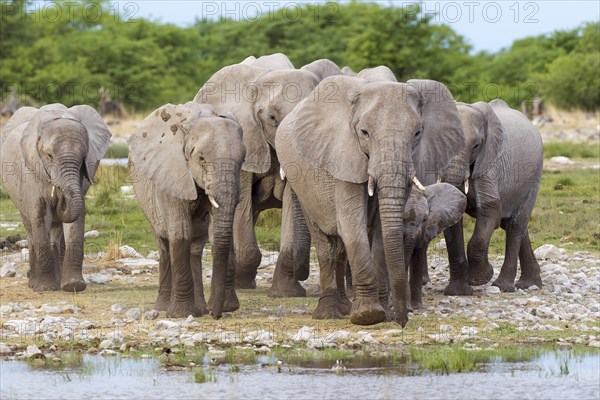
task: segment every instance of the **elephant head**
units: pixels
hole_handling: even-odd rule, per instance
[[[271,159],[277,127],[286,115],[303,99],[310,94],[319,81],[311,72],[292,69],[269,70],[255,66],[241,65],[233,65],[223,68],[212,76],[199,91],[194,100],[199,103],[212,105],[218,113],[231,112],[237,119],[243,131],[243,138],[246,149],[246,156],[243,167],[245,171],[262,174],[268,172],[272,166]]]
[[[142,175],[160,190],[178,200],[194,201],[200,196],[206,196],[212,205],[213,222],[213,275],[212,280],[213,298],[221,300],[213,303],[212,315],[216,317],[221,315],[223,305],[225,285],[225,273],[232,241],[234,212],[239,200],[239,178],[241,166],[245,153],[241,135],[241,128],[232,115],[216,115],[211,106],[190,102],[183,105],[168,104],[152,112],[135,130],[129,140],[130,148],[130,169],[134,177]]]
[[[300,68],[301,70],[305,70],[311,72],[316,75],[319,81],[320,81],[330,76],[343,75],[343,73],[336,64],[332,61],[328,59],[320,59],[312,62]]]
[[[286,55],[282,53],[273,53],[275,54],[264,55],[260,57],[253,60],[249,57],[243,61],[246,63],[258,67],[265,68],[270,70],[289,69],[295,69],[294,66]]]
[[[430,159],[442,163],[448,163],[451,153],[463,147],[464,141],[456,108],[454,102],[448,102],[441,105],[428,99],[419,86],[390,82],[369,82],[360,78],[344,76],[333,76],[322,81],[315,90],[316,95],[311,95],[295,108],[280,126],[277,136],[277,152],[281,159],[293,159],[288,154],[297,154],[309,163],[325,170],[337,180],[367,185],[369,193],[377,193],[385,256],[388,267],[396,321],[404,325],[407,321],[406,290],[406,276],[403,243],[403,213],[415,171],[412,154],[421,146],[428,147]],[[427,119],[456,121],[457,126],[448,131],[448,124],[437,124]],[[283,165],[284,170],[295,166]]]
[[[466,145],[459,157],[452,161],[453,165],[459,163],[468,166],[471,179],[477,179],[486,176],[492,179],[496,175],[496,171],[500,166],[497,161],[504,155],[507,139],[506,134],[502,127],[501,123],[489,103],[482,102],[472,104],[458,103],[457,106],[463,126],[466,140]]]
[[[37,109],[29,107],[19,109],[5,128],[6,132],[22,129],[21,150],[27,168],[34,171],[43,182],[48,182],[51,187],[49,195],[52,206],[56,208],[57,215],[62,222],[71,223],[77,220],[84,210],[84,196],[95,175],[97,168],[109,145],[111,133],[99,114],[91,107],[84,105],[68,108],[61,104],[50,104]]]

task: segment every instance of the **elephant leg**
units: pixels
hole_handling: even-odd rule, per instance
[[[354,293],[353,287],[352,276],[350,266],[348,262],[349,261],[346,261],[345,268],[345,276],[346,288],[346,292],[349,298],[353,298],[353,291]]]
[[[66,249],[65,243],[64,234],[62,223],[53,223],[51,230],[51,241],[53,252],[54,259],[57,260],[57,264],[58,268],[55,269],[55,279],[58,286],[61,281],[61,274],[62,266],[64,261],[64,257]]]
[[[469,285],[468,280],[468,273],[469,265],[465,254],[464,243],[463,222],[462,217],[459,222],[445,230],[444,235],[446,241],[449,261],[450,275],[450,281],[444,292],[445,295],[472,295],[474,291]]]
[[[345,185],[336,189],[335,201],[338,206],[336,211],[337,215],[338,234],[342,238],[349,260],[353,278],[354,296],[350,317],[351,323],[359,325],[370,325],[385,321],[387,317],[386,313],[379,300],[379,285],[371,255],[366,222],[367,220],[364,188],[359,185]]]
[[[428,271],[428,265],[427,265],[423,268],[422,275],[422,285],[425,285],[431,281]]]
[[[223,312],[232,312],[237,310],[241,307],[235,290],[235,257],[233,245],[230,250],[226,272],[225,291],[225,297],[223,309]]]
[[[492,278],[494,273],[493,268],[489,262],[488,257],[489,243],[494,230],[499,226],[501,205],[496,202],[477,209],[477,216],[473,235],[468,244],[467,249],[467,254],[469,266],[469,284],[475,286],[483,285],[489,282]]]
[[[519,257],[521,268],[521,274],[520,279],[516,282],[516,287],[520,289],[525,289],[533,285],[535,285],[542,289],[542,282],[540,274],[540,267],[534,255],[529,236],[528,229],[526,229],[521,241],[521,246],[519,252]]]
[[[190,232],[184,230],[181,235],[174,235],[169,238],[169,250],[171,262],[172,288],[171,301],[167,310],[167,318],[183,318],[191,315],[195,317],[202,315],[202,310],[195,306],[194,297],[194,286],[190,263],[191,245]]]
[[[514,284],[517,271],[517,263],[523,235],[524,233],[522,227],[517,223],[510,221],[506,228],[505,255],[504,261],[500,273],[492,285],[499,287],[502,292],[513,292],[516,290]]]
[[[306,249],[302,249],[298,252],[293,251],[295,250],[297,239],[299,243],[301,238],[295,238],[295,225],[300,224],[304,225],[306,231],[306,235],[310,237],[303,216],[298,220],[294,220],[299,216],[294,211],[294,207],[291,186],[287,184],[284,190],[282,211],[281,232],[281,243],[280,250],[273,277],[273,284],[268,293],[269,297],[306,297],[306,291],[299,283],[294,273],[294,263],[299,262],[306,263],[301,267],[307,271],[309,270],[310,240],[306,244],[306,237],[303,238]],[[303,257],[302,261],[293,259],[296,257]],[[307,273],[304,279],[308,277]]]
[[[81,292],[87,287],[82,274],[82,268],[84,253],[84,238],[85,216],[85,207],[81,213],[78,219],[72,223],[67,223],[63,224],[65,243],[65,255],[61,270],[61,290],[68,292]]]
[[[31,225],[32,248],[34,256],[35,268],[29,278],[34,280],[31,285],[32,289],[37,292],[52,290],[57,290],[58,286],[56,280],[56,267],[57,261],[54,257],[51,240],[50,241],[52,220],[49,211],[46,216],[42,216],[36,219]]]
[[[315,245],[320,269],[320,296],[318,305],[313,314],[313,319],[338,319],[343,317],[340,300],[338,294],[335,276],[335,269],[337,265],[336,257],[337,253],[336,239],[328,236],[320,232],[314,232],[312,235],[315,241]]]
[[[34,285],[36,274],[36,265],[35,248],[33,243],[34,239],[33,238],[31,225],[28,218],[21,214],[23,223],[25,228],[28,233],[27,239],[28,241],[29,259],[29,263],[30,267],[27,273],[28,281],[28,286],[32,289]]]
[[[158,296],[155,303],[154,309],[160,311],[166,311],[169,307],[171,298],[172,284],[172,278],[169,249],[169,242],[167,238],[162,238],[156,235],[156,239],[158,247],[159,257],[159,289]]]
[[[338,295],[340,302],[340,310],[344,316],[349,315],[351,311],[352,304],[347,295],[345,285],[345,271],[347,263],[347,255],[345,249],[341,240],[337,240],[336,265],[336,269],[335,273],[336,283]]]
[[[192,272],[194,291],[194,304],[202,313],[203,316],[209,313],[205,299],[202,272],[202,256],[205,245],[208,240],[208,230],[206,224],[202,224],[198,225],[194,224],[193,235],[191,246],[191,251],[190,260]]]
[[[242,289],[256,289],[256,284],[255,279],[258,267],[261,261],[262,255],[256,239],[254,228],[254,215],[252,203],[252,174],[244,171],[240,175],[240,200],[236,208],[234,219],[234,228],[235,260],[235,287]]]

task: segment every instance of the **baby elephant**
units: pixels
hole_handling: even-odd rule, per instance
[[[167,104],[152,112],[133,133],[130,139],[130,169],[137,198],[153,230],[159,248],[159,291],[155,309],[167,311],[167,317],[201,316],[209,311],[203,293],[201,261],[203,247],[211,234],[213,269],[211,288],[210,310],[214,318],[219,318],[223,311],[234,311],[240,307],[234,288],[234,273],[232,237],[234,212],[239,200],[240,170],[245,154],[241,129],[234,117],[229,115],[220,116],[215,114],[212,106],[189,102],[183,105]]]
[[[466,196],[457,188],[447,183],[439,183],[419,188],[413,187],[405,207],[404,216],[404,258],[410,271],[410,303],[413,309],[422,308],[422,278],[423,272],[419,258],[421,253],[417,249],[426,248],[433,239],[447,228],[455,224],[462,218],[467,202]],[[376,223],[373,240],[372,250],[378,273],[378,279],[380,290],[380,298],[383,304],[387,304],[389,296],[388,274],[385,266],[384,253],[381,235],[381,231]]]
[[[68,108],[61,104],[51,104],[38,109],[31,107],[20,108],[7,123],[0,140],[0,153],[2,160],[2,182],[12,200],[20,211],[28,236],[30,272],[28,285],[36,291],[55,290],[59,287],[66,292],[80,292],[86,288],[82,273],[85,210],[84,197],[95,175],[97,168],[109,145],[111,133],[98,113],[91,107],[84,105]]]

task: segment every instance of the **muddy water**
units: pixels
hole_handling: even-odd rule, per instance
[[[331,362],[305,362],[300,365],[284,365],[279,373],[277,366],[261,366],[266,360],[258,358],[256,364],[240,366],[239,372],[231,372],[229,365],[204,366],[210,381],[195,384],[193,371],[168,371],[155,359],[135,359],[109,358],[85,355],[77,366],[58,371],[39,368],[22,361],[0,361],[0,399],[15,399],[61,398],[68,399],[169,399],[173,398],[224,399],[250,398],[265,399],[297,399],[301,398],[342,399],[476,398],[481,399],[600,399],[600,354],[575,355],[564,351],[547,353],[533,361],[516,363],[499,362],[483,365],[482,372],[441,375],[422,370],[415,365],[379,360],[352,360],[346,363],[347,369],[343,374],[337,374],[331,370]]]

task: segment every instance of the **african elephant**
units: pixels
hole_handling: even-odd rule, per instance
[[[495,100],[489,103],[457,104],[466,137],[465,150],[451,162],[455,165],[468,165],[470,170],[467,213],[477,219],[475,229],[467,247],[467,255],[465,259],[461,222],[451,229],[451,240],[446,239],[451,265],[462,270],[471,285],[483,285],[493,278],[493,270],[488,259],[489,242],[494,230],[499,227],[506,231],[505,259],[500,274],[492,284],[504,291],[514,291],[518,257],[521,265],[521,276],[516,286],[523,289],[535,284],[541,288],[540,268],[533,253],[528,232],[528,224],[536,199],[540,183],[543,164],[543,147],[540,135],[528,119],[521,113],[512,109],[502,100]]]
[[[356,76],[357,74],[348,66],[344,66],[341,70],[344,75],[349,76]]]
[[[310,236],[294,193],[284,185],[279,173],[280,167],[274,150],[276,129],[285,116],[305,97],[311,92],[319,80],[312,72],[290,69],[268,70],[254,66],[238,64],[222,68],[207,81],[195,97],[195,102],[210,104],[219,112],[231,112],[236,116],[243,130],[243,140],[247,150],[241,173],[241,187],[240,202],[235,213],[234,238],[236,257],[236,287],[241,288],[254,288],[257,270],[262,256],[255,237],[254,227],[259,212],[269,208],[282,207],[282,226],[281,247],[269,295],[275,297],[306,296],[306,291],[297,281],[307,279],[309,271]]]
[[[397,79],[391,70],[391,69],[386,66],[377,66],[377,67],[362,69],[357,75],[357,77],[370,81],[386,81],[397,82]]]
[[[256,66],[255,67],[265,68],[270,70],[289,69],[295,69],[294,66],[286,55],[282,53],[273,53],[275,54],[264,55],[260,57],[256,58],[252,56],[246,58],[241,64]]]
[[[50,104],[37,109],[32,107],[21,107],[7,123],[1,136],[0,151],[2,162],[2,181],[10,197],[20,211],[27,232],[30,258],[29,285],[34,291],[55,290],[59,287],[66,292],[81,292],[87,287],[82,274],[85,210],[84,197],[110,142],[111,133],[99,114],[86,104],[68,108],[61,104]]]
[[[301,70],[305,70],[314,73],[320,81],[330,76],[339,75],[343,75],[342,71],[339,68],[334,62],[328,59],[318,59],[300,68]]]
[[[441,165],[450,161],[451,154],[464,146],[464,137],[454,102],[432,101],[418,86],[391,82],[369,82],[360,78],[345,76],[335,76],[324,79],[315,89],[318,95],[307,96],[280,124],[276,137],[276,150],[287,180],[297,195],[305,215],[316,248],[320,266],[321,298],[312,318],[321,318],[342,314],[333,271],[337,266],[338,240],[343,241],[354,279],[354,299],[350,315],[351,322],[357,324],[373,324],[386,320],[386,313],[379,299],[378,282],[371,255],[367,226],[373,223],[368,217],[370,208],[377,207],[381,222],[384,251],[393,300],[394,320],[404,326],[408,320],[406,298],[406,275],[404,255],[404,236],[403,213],[415,172],[412,154],[419,148],[425,145],[432,160]]]
[[[210,106],[189,102],[183,105],[168,104],[160,107],[149,115],[135,130],[130,137],[130,169],[137,198],[152,228],[159,250],[159,291],[155,306],[156,310],[166,310],[169,317],[201,316],[209,311],[204,299],[201,263],[203,248],[210,233],[212,244],[213,271],[211,285],[210,311],[214,318],[219,318],[223,311],[234,311],[240,307],[233,285],[233,248],[232,244],[234,211],[239,200],[239,175],[245,152],[239,124],[232,115],[217,115]]]

